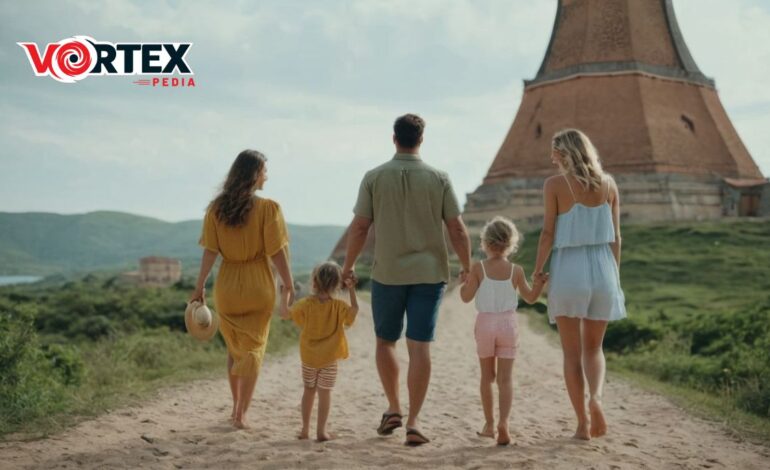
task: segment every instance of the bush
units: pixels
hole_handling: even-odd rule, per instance
[[[0,434],[10,431],[20,424],[34,418],[45,416],[62,409],[68,401],[63,382],[57,380],[62,377],[54,368],[40,347],[34,327],[34,309],[28,306],[17,307],[3,302],[0,306]]]
[[[50,344],[43,348],[44,354],[53,368],[55,372],[59,374],[60,381],[66,385],[71,386],[80,384],[84,376],[85,368],[78,348],[71,346],[59,344]]]
[[[735,392],[735,399],[739,407],[745,411],[770,419],[770,373],[762,377],[758,377],[748,381]]]
[[[662,336],[661,328],[647,324],[645,321],[636,317],[630,317],[622,321],[609,323],[605,335],[604,342],[604,346],[607,351],[615,352],[619,353],[632,351],[654,340],[660,340]]]

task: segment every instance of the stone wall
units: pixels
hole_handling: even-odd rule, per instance
[[[639,174],[614,176],[620,190],[621,210],[621,219],[625,222],[639,222],[716,219],[723,216],[722,187],[722,180],[717,177],[684,175],[680,174]],[[463,217],[471,230],[476,233],[487,220],[496,215],[502,215],[511,218],[524,230],[537,228],[542,224],[543,206],[542,189],[544,178],[513,178],[498,183],[482,185],[474,193],[468,194]]]

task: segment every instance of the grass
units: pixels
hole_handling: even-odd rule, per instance
[[[727,433],[748,441],[764,445],[770,445],[770,420],[746,412],[739,409],[729,400],[722,396],[702,392],[686,387],[660,381],[649,376],[623,367],[617,367],[610,361],[608,366],[610,371],[635,386],[668,397],[675,405],[700,418],[722,427]]]
[[[10,433],[6,439],[25,439],[42,437],[56,432],[85,418],[101,414],[117,407],[136,404],[161,387],[179,382],[212,377],[220,366],[224,370],[225,350],[221,345],[215,342],[200,344],[189,336],[163,329],[135,333],[121,338],[81,344],[75,347],[85,366],[78,384],[64,387],[59,395],[51,395],[45,402],[36,404],[37,408],[47,412],[34,414],[28,410],[18,410],[26,414],[18,417],[4,413],[6,418],[0,425],[0,435]]]
[[[633,385],[644,390],[662,395],[671,400],[675,405],[700,418],[722,427],[727,433],[752,442],[765,445],[770,445],[770,420],[746,412],[739,409],[725,396],[702,392],[691,388],[665,382],[646,374],[635,371],[613,360],[612,356],[608,355],[608,369],[615,377],[619,377]],[[560,342],[557,330],[549,325],[548,321],[543,319],[544,315],[531,308],[524,308],[518,311],[529,319],[528,326],[538,334],[545,336],[547,341],[556,347],[560,347]]]

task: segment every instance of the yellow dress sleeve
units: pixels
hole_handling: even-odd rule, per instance
[[[220,252],[216,226],[216,219],[213,208],[209,208],[204,218],[201,236],[199,240],[199,245],[207,250],[219,253]]]
[[[292,319],[297,326],[301,328],[305,326],[305,313],[304,306],[307,303],[301,300],[296,303],[290,308],[290,314]]]
[[[289,237],[288,232],[281,209],[278,203],[269,200],[265,210],[265,222],[263,228],[263,235],[266,255],[270,257],[274,256],[280,251],[288,246],[289,242]]]

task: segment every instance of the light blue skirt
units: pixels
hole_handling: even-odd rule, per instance
[[[569,247],[554,249],[551,257],[548,293],[548,313],[550,322],[555,323],[556,316],[562,316],[611,321],[622,319],[627,317],[624,294],[621,288],[618,269],[609,244]]]

